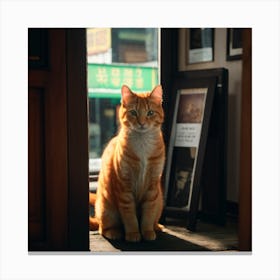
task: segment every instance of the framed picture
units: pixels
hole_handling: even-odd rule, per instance
[[[242,45],[242,32],[243,28],[228,28],[227,31],[227,60],[229,61],[234,60],[238,60],[242,58],[242,50],[243,52]]]
[[[216,78],[212,77],[209,78],[188,80],[183,78],[179,78],[176,83],[174,90],[175,98],[174,110],[169,145],[167,153],[166,173],[165,182],[165,207],[164,212],[166,216],[189,217],[187,226],[190,230],[194,230],[199,203],[200,186],[204,155],[208,134],[208,130],[216,84]]]
[[[188,48],[187,60],[187,64],[191,64],[205,62],[213,61],[214,59],[214,28],[189,28],[187,34],[187,44]]]

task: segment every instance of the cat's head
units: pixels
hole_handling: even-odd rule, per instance
[[[164,118],[164,114],[162,106],[162,87],[159,85],[154,88],[150,93],[135,93],[130,90],[130,88],[124,85],[121,90],[122,98],[121,106],[119,116],[121,125],[126,127],[132,130],[139,132],[146,132],[151,130],[155,128],[159,128],[163,122]]]

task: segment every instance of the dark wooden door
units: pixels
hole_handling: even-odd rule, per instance
[[[239,199],[239,220],[238,229],[239,239],[239,250],[244,251],[252,251],[252,29],[247,28],[243,30],[243,51],[242,58],[243,62],[242,81],[242,101],[241,122],[240,157],[240,176]]]
[[[88,163],[87,106],[86,67],[86,46],[85,29],[29,29],[28,39],[29,45],[28,102],[28,226],[29,250],[89,250],[88,223]]]

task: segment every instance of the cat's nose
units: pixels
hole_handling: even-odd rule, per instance
[[[141,129],[144,129],[146,125],[145,126],[145,122],[139,122],[139,125]]]
[[[144,127],[145,125],[145,121],[143,120],[138,120],[138,125],[139,123],[140,127]]]

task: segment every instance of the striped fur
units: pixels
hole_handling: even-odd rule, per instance
[[[127,86],[123,86],[121,91],[122,93],[122,103],[119,111],[120,127],[118,135],[113,138],[106,147],[102,156],[102,164],[99,176],[97,194],[95,204],[95,220],[91,222],[99,225],[99,233],[110,239],[118,239],[124,236],[127,241],[137,242],[142,239],[149,240],[154,240],[156,236],[155,230],[159,229],[158,222],[162,212],[163,200],[161,186],[161,177],[164,165],[165,157],[165,148],[161,130],[161,126],[164,119],[164,113],[162,107],[162,90],[161,86],[157,86],[151,93],[137,94],[132,92]]]

